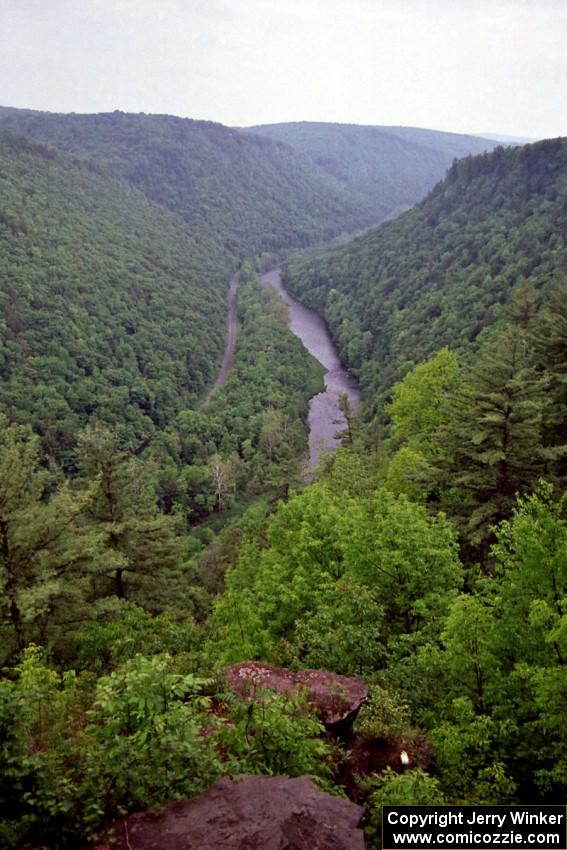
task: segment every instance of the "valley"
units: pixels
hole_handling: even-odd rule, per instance
[[[354,378],[342,366],[335,346],[324,322],[317,313],[301,304],[286,291],[282,283],[280,268],[275,268],[260,277],[260,284],[273,287],[287,304],[289,317],[288,322],[290,329],[301,341],[305,347],[327,370],[324,376],[325,390],[310,399],[308,419],[309,433],[309,453],[308,466],[311,476],[317,468],[322,454],[331,452],[341,443],[336,433],[347,424],[339,405],[340,396],[346,397],[349,408],[349,415],[353,416],[360,401],[360,394]]]
[[[344,808],[365,820],[353,839],[370,850],[380,847],[382,804],[495,805],[560,803],[566,794],[567,522],[567,139],[507,147],[476,137],[416,128],[296,122],[240,128],[172,116],[115,112],[83,115],[0,108],[0,738],[0,842],[11,850],[82,850],[106,839],[114,824],[150,823],[147,811],[227,791],[230,776],[284,777],[313,796],[351,797]],[[358,696],[338,731],[308,688],[322,681]],[[252,698],[241,680],[268,681]]]

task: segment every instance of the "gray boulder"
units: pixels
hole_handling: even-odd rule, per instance
[[[117,843],[111,844],[109,838],[100,842],[95,850],[210,850],[364,850],[364,837],[359,826],[364,810],[352,802],[321,792],[308,777],[295,778],[258,776],[219,779],[208,791],[186,801],[168,805],[161,814],[137,813],[117,822],[114,827]]]
[[[368,688],[361,680],[315,669],[305,669],[297,672],[254,661],[231,665],[227,669],[227,678],[232,689],[240,695],[252,697],[258,689],[268,688],[281,693],[295,689],[306,688],[309,702],[326,728],[338,734],[349,730],[361,706],[368,698]]]

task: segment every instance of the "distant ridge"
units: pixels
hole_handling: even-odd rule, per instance
[[[293,294],[325,316],[344,359],[359,375],[364,395],[379,409],[391,385],[417,364],[445,346],[468,353],[501,317],[503,308],[517,285],[527,280],[543,295],[567,273],[567,137],[518,147],[497,147],[493,152],[456,161],[444,182],[438,184],[426,199],[394,221],[384,223],[346,245],[297,258],[287,264],[287,285]]]
[[[482,153],[495,147],[498,142],[479,137],[413,127],[343,124],[316,122],[294,122],[250,127],[245,131],[260,134],[290,145],[339,182],[345,189],[362,197],[370,205],[376,220],[383,220],[421,200],[434,185],[444,178],[453,161],[471,154]]]
[[[274,140],[242,133],[218,123],[164,115],[131,114],[118,111],[93,114],[62,114],[0,108],[0,125],[41,142],[50,144],[69,154],[93,161],[110,173],[125,179],[149,198],[179,215],[193,231],[218,244],[235,261],[258,253],[305,246],[366,227],[378,221],[367,199],[351,192],[297,151]]]
[[[482,133],[477,135],[490,140],[493,140],[503,144],[518,145],[530,144],[542,140],[541,138],[519,137],[501,134]]]

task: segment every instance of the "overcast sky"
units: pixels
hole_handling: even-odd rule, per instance
[[[0,0],[0,104],[56,111],[96,112],[114,110],[167,113],[237,125],[305,120],[420,126],[462,132],[487,132],[537,138],[567,134],[567,0]]]

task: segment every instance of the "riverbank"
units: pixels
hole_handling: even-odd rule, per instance
[[[305,347],[323,366],[326,370],[324,377],[325,390],[312,397],[309,403],[308,425],[309,429],[309,469],[317,468],[322,454],[332,452],[340,442],[335,436],[344,426],[344,418],[339,407],[339,398],[345,394],[353,411],[359,405],[361,397],[356,380],[353,375],[342,366],[337,349],[332,339],[326,324],[320,315],[297,300],[283,287],[280,268],[276,267],[261,275],[260,281],[263,286],[269,286],[275,290],[286,303],[288,307],[288,324],[291,331],[298,337]]]

